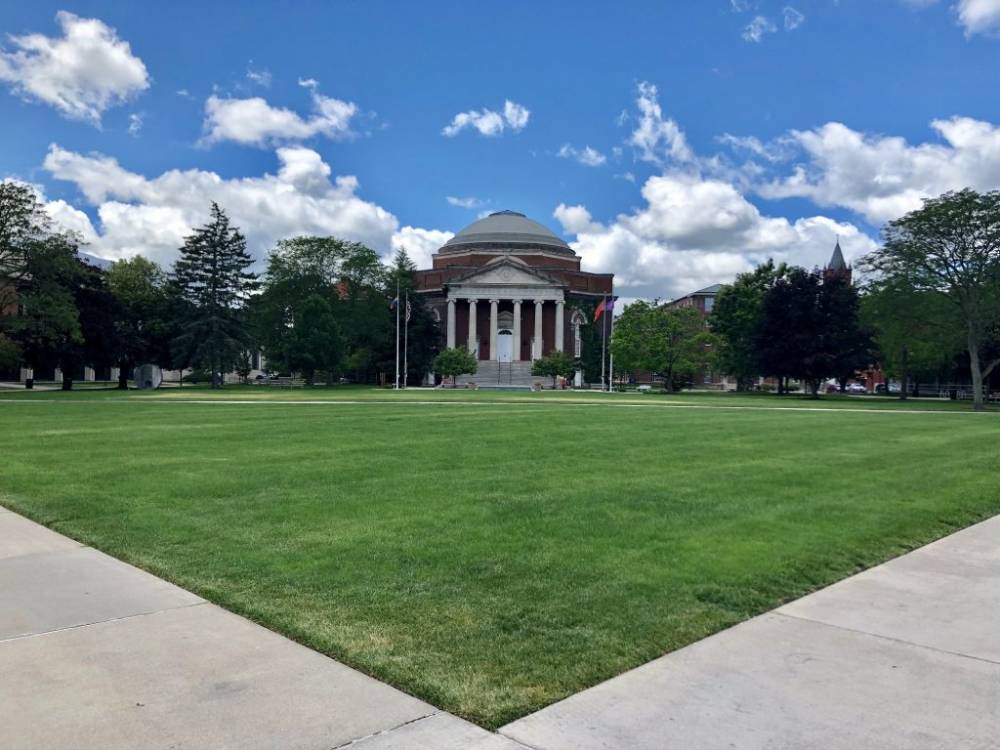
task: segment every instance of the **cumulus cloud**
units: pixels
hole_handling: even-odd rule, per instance
[[[418,228],[407,225],[395,232],[391,239],[392,252],[404,247],[418,268],[431,268],[431,255],[453,236],[451,232]]]
[[[164,264],[171,264],[185,236],[208,219],[210,201],[217,201],[246,235],[251,252],[260,260],[278,239],[303,234],[333,235],[366,243],[385,255],[401,241],[421,254],[444,234],[410,227],[399,230],[396,216],[383,208],[358,196],[359,181],[353,176],[335,176],[317,152],[300,146],[276,149],[279,168],[275,174],[228,179],[208,170],[171,170],[152,178],[126,170],[113,158],[102,155],[84,155],[52,145],[45,159],[43,168],[55,178],[75,184],[89,204],[96,208],[97,226],[93,226],[86,213],[58,201],[47,204],[54,218],[80,232],[90,244],[88,250],[104,257],[115,259],[142,254]]]
[[[955,10],[960,25],[964,28],[966,36],[971,36],[975,34],[990,34],[1000,32],[1000,0],[959,0],[955,6]]]
[[[766,35],[777,31],[777,28],[773,21],[764,16],[759,15],[754,17],[748,25],[744,29],[742,33],[742,37],[746,42],[760,43]]]
[[[62,30],[62,37],[48,37],[38,33],[9,37],[13,51],[0,50],[0,80],[9,84],[15,93],[27,100],[38,101],[52,106],[69,118],[88,121],[98,126],[105,110],[128,99],[149,87],[149,77],[143,61],[132,53],[129,43],[118,38],[116,31],[98,19],[86,19],[62,10],[55,17]]]
[[[507,99],[501,112],[484,108],[480,110],[472,110],[456,114],[449,125],[442,129],[442,135],[448,137],[454,137],[464,130],[470,128],[474,129],[484,136],[491,137],[500,136],[508,127],[514,132],[520,132],[527,124],[531,113],[526,107]]]
[[[594,221],[585,207],[559,205],[553,214],[565,231],[577,237],[571,244],[590,271],[616,273],[616,290],[628,297],[677,297],[711,284],[730,281],[736,274],[750,269],[769,258],[809,267],[826,264],[838,237],[849,260],[875,248],[876,243],[856,227],[820,215],[791,221],[785,218],[765,216],[729,183],[691,174],[673,173],[650,177],[641,191],[646,204],[605,224]]]
[[[635,148],[639,159],[661,165],[672,162],[691,162],[694,156],[680,127],[673,119],[664,118],[658,99],[658,91],[655,85],[646,81],[638,83],[638,95],[636,102],[639,112],[638,123],[628,142]]]
[[[571,159],[585,166],[594,167],[600,166],[606,163],[607,159],[605,155],[588,145],[582,149],[578,149],[567,143],[562,146],[557,153],[557,157]]]
[[[263,97],[235,98],[209,97],[205,104],[204,143],[214,143],[227,140],[246,145],[261,147],[305,139],[319,135],[331,138],[343,138],[351,135],[351,121],[358,111],[357,104],[322,95],[318,92],[316,80],[310,79],[298,82],[309,90],[314,113],[306,118],[287,108],[272,107]]]
[[[775,174],[763,169],[763,177],[755,175],[752,181],[756,192],[766,198],[803,197],[821,206],[842,206],[857,212],[874,224],[880,224],[920,207],[922,200],[949,190],[971,187],[982,190],[995,189],[1000,182],[1000,127],[967,116],[932,121],[931,126],[942,142],[911,144],[901,137],[865,134],[840,123],[829,123],[811,130],[793,130],[781,139],[780,149],[795,148],[801,158],[790,165],[788,172]],[[765,153],[772,148],[770,144],[760,144]]]

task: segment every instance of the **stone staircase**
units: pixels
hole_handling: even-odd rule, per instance
[[[460,387],[474,382],[479,388],[530,388],[534,382],[546,383],[551,380],[540,376],[531,376],[532,363],[528,361],[516,362],[499,362],[491,360],[479,362],[476,374],[459,376],[456,383]]]

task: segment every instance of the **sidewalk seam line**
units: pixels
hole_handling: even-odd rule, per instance
[[[978,661],[1000,667],[1000,661],[917,643],[911,641],[840,625],[802,616],[789,614],[775,610],[770,613],[784,618],[817,624],[847,632],[863,635],[941,654]]]
[[[48,631],[19,635],[0,639],[0,644],[49,635],[92,626],[121,621],[158,614],[164,612],[201,606],[209,604],[209,601],[203,601],[163,608],[146,612],[142,612],[85,623],[58,628]]]
[[[330,747],[329,750],[337,750],[351,746],[368,740],[375,737],[386,735],[403,727],[414,724],[444,713],[439,709],[433,710],[433,712],[410,719],[392,727],[374,732]]]

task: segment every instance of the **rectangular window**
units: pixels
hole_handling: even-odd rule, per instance
[[[711,312],[714,306],[714,297],[710,296],[704,298],[704,312],[708,313]]]

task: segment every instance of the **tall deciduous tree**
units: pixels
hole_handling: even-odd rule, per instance
[[[174,329],[167,276],[157,264],[141,256],[113,263],[106,273],[107,283],[118,304],[119,312],[116,322],[118,344],[117,363],[119,370],[118,388],[126,389],[129,373],[135,366],[147,362],[165,366],[170,365],[169,342],[177,333]]]
[[[899,398],[905,401],[911,389],[911,377],[924,373],[939,372],[963,348],[960,331],[954,310],[939,296],[915,290],[905,278],[876,277],[868,281],[861,300],[860,314],[865,326],[872,331],[878,351],[880,365],[887,375],[900,383]]]
[[[777,266],[770,260],[760,265],[753,271],[739,274],[733,283],[722,287],[716,297],[713,310],[709,319],[710,328],[718,339],[716,364],[723,373],[734,376],[738,390],[749,390],[757,377],[763,374],[758,351],[754,342],[754,334],[760,322],[765,295],[778,279],[784,277],[788,270],[785,264]]]
[[[72,366],[71,355],[84,341],[74,290],[79,283],[80,265],[76,257],[76,247],[67,236],[51,235],[32,243],[26,254],[25,271],[18,288],[19,313],[5,320],[5,327],[22,351],[28,365],[35,369],[59,367],[65,370]]]
[[[182,297],[190,307],[190,317],[177,341],[184,363],[204,367],[212,372],[212,388],[221,386],[221,373],[234,363],[240,351],[251,344],[243,309],[247,297],[257,286],[256,275],[247,271],[254,261],[246,251],[246,239],[230,222],[224,211],[213,201],[211,209],[211,221],[186,238],[175,266],[173,280]]]
[[[652,304],[642,300],[627,306],[616,322],[610,345],[618,368],[632,372],[643,370],[658,373],[663,376],[667,389],[672,391],[684,380],[690,379],[697,371],[710,365],[714,338],[708,330],[700,313],[695,308]]]
[[[971,371],[974,409],[984,409],[983,381],[1000,362],[1000,358],[984,356],[984,351],[1000,323],[1000,191],[981,193],[967,189],[924,201],[924,206],[888,224],[883,231],[885,244],[865,258],[866,265],[885,278],[904,280],[913,290],[932,293],[947,301],[956,311],[962,322]]]
[[[20,363],[23,353],[20,346],[12,338],[13,317],[16,313],[19,300],[23,302],[24,287],[29,278],[28,272],[29,256],[32,250],[47,240],[52,233],[49,219],[34,189],[26,185],[8,180],[0,182],[0,368],[13,367]]]
[[[35,190],[26,185],[11,181],[1,181],[0,186],[0,315],[17,303],[18,287],[26,278],[28,271],[29,253],[36,244],[45,240],[52,234],[51,223]]]
[[[801,268],[792,268],[785,277],[778,279],[764,297],[759,325],[753,339],[764,373],[781,379],[794,378],[804,381],[815,398],[824,379],[834,377],[845,379],[851,377],[857,370],[871,363],[871,341],[858,322],[858,294],[845,276],[814,271],[808,272]]]

